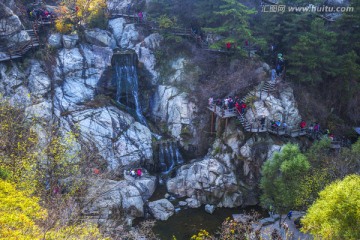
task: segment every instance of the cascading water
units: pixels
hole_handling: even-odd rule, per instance
[[[120,104],[125,106],[128,112],[134,112],[138,121],[143,124],[147,125],[145,117],[143,116],[141,106],[139,102],[138,83],[138,77],[136,64],[137,60],[137,54],[130,52],[129,53],[119,54],[114,54],[113,59],[113,66],[115,70],[113,77],[113,81],[116,86],[116,101]]]
[[[184,162],[178,147],[177,148],[177,143],[173,142],[166,142],[168,143],[163,143],[159,144],[159,168],[162,175],[166,175],[170,173],[175,167],[183,164]]]

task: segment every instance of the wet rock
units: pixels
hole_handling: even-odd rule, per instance
[[[196,199],[192,198],[187,198],[186,201],[188,205],[188,207],[193,208],[199,208],[201,206],[201,202]]]
[[[216,207],[213,205],[206,204],[205,207],[205,211],[210,214],[213,214],[214,210],[215,212]]]
[[[188,203],[185,201],[179,201],[179,206],[184,207],[185,205],[186,207]]]
[[[149,207],[152,214],[157,220],[161,220],[164,221],[174,214],[175,209],[172,203],[166,199],[160,199],[160,200],[149,202]]]

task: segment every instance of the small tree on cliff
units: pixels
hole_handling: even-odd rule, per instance
[[[245,40],[253,40],[252,33],[249,26],[249,16],[256,13],[256,11],[247,7],[239,2],[235,0],[221,0],[222,3],[219,7],[220,11],[215,11],[214,14],[218,16],[222,20],[218,22],[219,26],[207,29],[210,31],[226,37],[221,41],[218,42],[216,47],[221,47],[225,46],[225,43],[228,42],[240,44]]]
[[[283,147],[282,152],[274,154],[273,158],[265,162],[262,169],[262,176],[260,186],[263,192],[261,199],[261,203],[264,207],[269,208],[269,206],[273,206],[276,211],[281,214],[285,213],[296,206],[298,192],[301,191],[299,183],[303,176],[308,172],[310,165],[306,157],[300,151],[297,145],[292,144],[288,144]]]
[[[55,27],[59,32],[64,33],[68,33],[72,30],[78,30],[81,26],[96,27],[106,27],[106,0],[63,0],[57,10],[57,18]]]

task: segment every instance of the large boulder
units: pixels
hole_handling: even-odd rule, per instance
[[[95,28],[96,29],[85,30],[85,37],[87,41],[91,44],[96,45],[102,47],[109,47],[113,50],[116,46],[116,44],[115,40],[110,32],[101,29]]]
[[[173,205],[169,200],[165,199],[160,199],[160,200],[149,202],[149,206],[151,214],[153,215],[155,219],[164,221],[174,214],[174,210],[175,210]]]
[[[127,9],[127,5],[132,3],[132,1],[130,0],[107,0],[107,7],[110,12],[117,12],[115,11],[121,12],[125,12]]]
[[[85,199],[86,204],[82,211],[84,215],[94,216],[98,216],[99,222],[100,223],[114,216],[119,210],[123,210],[128,215],[132,217],[144,217],[144,200],[151,196],[155,190],[155,177],[145,176],[140,179],[129,181],[124,180],[122,181],[118,181],[99,179],[89,179],[89,187]]]
[[[61,41],[62,39],[62,35],[59,33],[54,33],[49,36],[48,41],[49,46],[56,48],[60,48],[62,45]]]
[[[237,180],[235,173],[229,170],[229,168],[224,165],[219,161],[213,158],[209,158],[190,164],[184,165],[178,169],[176,177],[168,180],[167,185],[168,192],[175,194],[181,197],[189,197],[198,201],[203,204],[215,204],[219,207],[234,207],[241,206],[243,202],[243,194],[240,189],[240,186]]]
[[[249,108],[245,115],[248,122],[253,124],[254,128],[255,127],[260,125],[258,120],[263,116],[269,120],[276,120],[285,121],[289,127],[293,126],[297,126],[301,119],[301,117],[297,108],[297,104],[294,97],[292,88],[288,87],[281,90],[278,98],[274,95],[269,93],[256,91],[255,95],[256,99],[253,104],[254,108]]]

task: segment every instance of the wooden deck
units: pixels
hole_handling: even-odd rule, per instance
[[[231,109],[225,109],[227,110],[220,108],[222,107],[217,106],[214,104],[207,107],[209,110],[213,112],[218,116],[222,118],[229,118],[238,116],[239,114],[237,113],[235,108]]]

